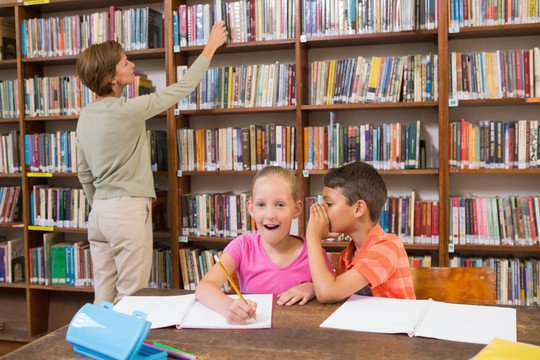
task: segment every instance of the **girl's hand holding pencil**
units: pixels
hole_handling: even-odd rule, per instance
[[[239,297],[239,299],[234,300],[230,305],[227,310],[226,317],[227,321],[232,324],[245,324],[247,320],[252,319],[256,320],[256,312],[257,304],[251,300],[247,300],[243,297],[238,288],[228,273],[219,260],[219,258],[215,254],[214,259],[217,265],[220,266],[231,286],[235,291]]]

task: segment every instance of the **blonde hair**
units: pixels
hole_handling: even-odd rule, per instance
[[[266,166],[257,173],[253,179],[252,184],[252,192],[255,185],[258,180],[265,177],[279,177],[283,179],[289,186],[291,195],[294,201],[298,201],[300,197],[299,194],[298,182],[296,176],[294,172],[288,169],[284,168],[280,166]]]

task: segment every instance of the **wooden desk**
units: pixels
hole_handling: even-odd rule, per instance
[[[480,351],[485,345],[461,343],[418,337],[410,338],[405,334],[381,334],[328,329],[318,327],[332,312],[338,308],[340,304],[322,305],[315,300],[303,306],[282,307],[274,305],[272,329],[244,330],[201,330],[189,329],[179,330],[172,328],[151,330],[147,338],[147,342],[159,342],[195,354],[201,359],[217,360],[222,359],[350,359],[361,358],[394,359],[469,359]],[[7,355],[4,359],[88,359],[74,352],[72,347],[65,339],[67,327],[63,327]],[[517,323],[518,341],[540,345],[540,307],[517,307]],[[176,295],[187,293],[182,290],[167,290],[145,289],[137,292],[137,295]]]

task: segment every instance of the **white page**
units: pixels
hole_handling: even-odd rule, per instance
[[[511,341],[517,341],[516,318],[516,310],[511,308],[477,305],[454,304],[442,302],[433,301],[428,311],[415,335],[454,341],[484,344],[490,343],[495,337]]]
[[[348,330],[383,333],[409,333],[414,326],[418,317],[427,301],[423,300],[407,300],[355,295],[353,295],[343,304],[329,317],[319,326],[323,327]]]
[[[273,300],[273,294],[246,294],[242,296],[257,303],[257,311],[256,315],[257,321],[251,319],[247,324],[241,325],[234,325],[227,323],[225,317],[195,300],[195,294],[187,294],[189,295],[167,296],[127,296],[121,299],[112,309],[130,316],[136,310],[147,314],[146,320],[151,321],[151,329],[160,328],[178,325],[182,323],[182,328],[205,328],[228,329],[271,328],[271,324]],[[237,299],[238,295],[228,295],[229,297]],[[189,315],[185,315],[189,309]]]
[[[253,318],[243,325],[235,325],[229,324],[224,316],[200,303],[201,302],[196,302],[193,307],[189,310],[189,313],[181,324],[181,328],[204,328],[227,329],[243,329],[266,328],[271,328],[273,298],[272,294],[244,294],[243,297],[247,300],[251,300],[257,303],[256,322]],[[229,295],[230,298],[238,299],[238,295]]]
[[[186,311],[195,298],[194,294],[187,295],[167,296],[126,296],[119,301],[112,309],[124,314],[131,315],[135,310],[143,312],[147,314],[146,320],[151,321],[151,329],[174,326],[180,323]]]

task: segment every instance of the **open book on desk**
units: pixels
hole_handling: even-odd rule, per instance
[[[245,294],[243,295],[246,300],[251,300],[257,303],[256,321],[252,319],[243,325],[234,325],[227,322],[224,316],[197,301],[194,294],[170,296],[127,296],[121,299],[112,309],[130,316],[135,310],[148,314],[146,320],[151,321],[151,329],[175,326],[179,329],[184,328],[232,329],[248,329],[271,328],[273,298],[273,294]],[[237,300],[238,295],[227,295],[232,298]]]
[[[484,344],[488,344],[495,337],[515,342],[517,337],[516,310],[511,308],[479,305],[469,305],[448,303],[429,300],[409,300],[353,295],[319,326],[323,327],[348,330],[382,333],[406,333],[410,336],[419,336],[454,341]]]

